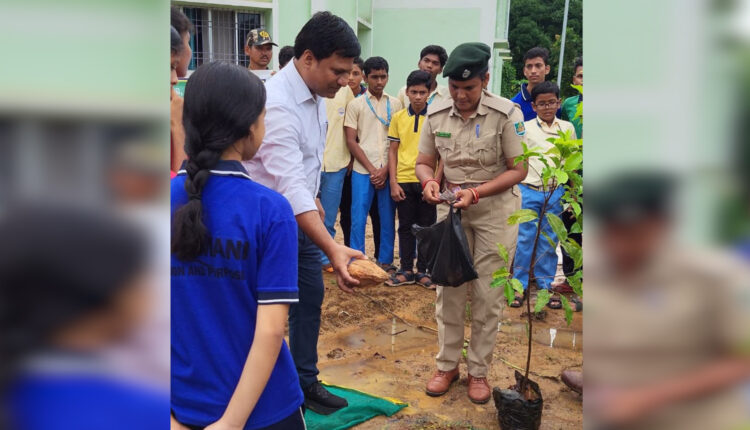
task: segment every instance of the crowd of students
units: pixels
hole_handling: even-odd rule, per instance
[[[460,348],[454,340],[463,337],[463,305],[470,287],[473,307],[472,342],[469,348],[469,399],[476,403],[487,403],[490,394],[486,376],[494,347],[501,295],[489,287],[490,274],[503,264],[495,258],[497,241],[515,251],[515,275],[526,287],[530,234],[505,224],[508,215],[522,206],[536,211],[541,178],[533,161],[526,167],[512,160],[521,153],[521,140],[544,149],[550,144],[545,140],[563,130],[578,135],[572,123],[558,118],[561,94],[556,84],[544,81],[549,70],[547,50],[535,47],[524,57],[527,82],[512,102],[487,92],[490,48],[480,43],[461,44],[449,56],[441,46],[429,45],[420,51],[416,69],[407,75],[396,98],[384,92],[390,77],[388,60],[377,55],[362,62],[357,37],[343,19],[324,11],[313,16],[301,29],[293,46],[280,49],[287,61],[277,73],[253,73],[235,64],[212,62],[198,67],[186,84],[184,103],[173,94],[172,181],[172,428],[304,428],[304,408],[328,414],[347,406],[346,400],[329,393],[317,379],[317,341],[323,297],[322,271],[335,272],[340,289],[349,292],[359,283],[346,271],[349,260],[364,257],[367,215],[372,216],[376,260],[390,275],[387,286],[414,284],[437,291],[437,321],[441,333],[437,372],[427,384],[427,395],[444,395],[457,377]],[[464,221],[480,279],[456,289],[433,285],[424,255],[418,255],[411,225],[430,226],[450,210],[439,193],[450,189],[457,198],[453,206],[466,210]],[[189,59],[190,21],[174,7],[172,11],[172,84],[185,73]],[[265,29],[251,30],[245,46],[252,72],[265,70],[274,44]],[[539,288],[548,288],[558,264],[555,249],[547,244],[535,274]],[[339,208],[345,246],[333,241]],[[397,213],[400,266],[393,266]],[[449,78],[449,89],[436,84],[440,73]],[[555,210],[561,214],[561,187],[556,192]],[[283,338],[287,318],[289,323],[289,346]],[[582,64],[576,64],[576,77],[582,79]],[[550,300],[550,307],[559,307],[560,300]]]

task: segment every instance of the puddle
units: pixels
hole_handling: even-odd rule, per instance
[[[538,327],[534,326],[532,338],[535,342],[541,344],[554,348],[561,348],[579,351],[583,349],[583,336],[581,332],[565,328],[558,328]],[[506,334],[515,335],[519,337],[527,335],[527,325],[523,322],[514,322],[512,323],[501,323],[499,331]]]
[[[389,352],[393,353],[415,348],[436,344],[437,334],[418,328],[408,326],[398,321],[385,321],[371,326],[364,327],[357,331],[338,337],[341,343],[351,348],[376,347],[381,348],[383,353]]]

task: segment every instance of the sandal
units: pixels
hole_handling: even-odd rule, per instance
[[[547,305],[550,309],[561,309],[562,307],[562,303],[560,298],[558,297],[551,297],[548,302]]]
[[[322,271],[325,272],[330,273],[334,273],[334,270],[331,263],[327,263],[329,264],[324,264],[322,267]]]
[[[416,284],[417,284],[429,290],[435,290],[436,286],[432,283],[430,275],[426,274],[427,273],[418,272],[416,275]]]
[[[513,302],[511,302],[509,306],[514,308],[518,308],[522,307],[525,300],[525,295],[520,297],[516,295]]]
[[[392,264],[382,263],[377,263],[379,267],[385,271],[388,275],[392,275],[396,274],[398,269],[394,266]]]
[[[411,272],[399,271],[389,277],[391,278],[385,282],[385,286],[394,287],[404,285],[414,284],[415,280],[415,275]]]

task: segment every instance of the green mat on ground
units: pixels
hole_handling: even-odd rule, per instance
[[[397,400],[378,397],[352,389],[332,385],[324,384],[331,393],[344,398],[348,401],[349,406],[329,415],[320,415],[308,409],[305,413],[306,426],[308,430],[340,430],[347,429],[379,415],[391,416],[409,405]]]

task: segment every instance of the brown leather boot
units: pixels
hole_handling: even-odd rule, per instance
[[[446,372],[444,371],[438,370],[428,382],[426,386],[426,394],[433,397],[441,396],[447,393],[452,383],[459,379],[459,371],[457,366],[455,369]]]
[[[479,404],[485,404],[490,400],[491,394],[489,385],[487,381],[486,377],[474,377],[469,374],[468,377],[468,388],[467,390],[469,399],[474,403]]]
[[[577,393],[582,394],[583,384],[583,375],[581,371],[569,370],[564,370],[561,375],[561,378],[565,385],[569,387],[572,390]]]

